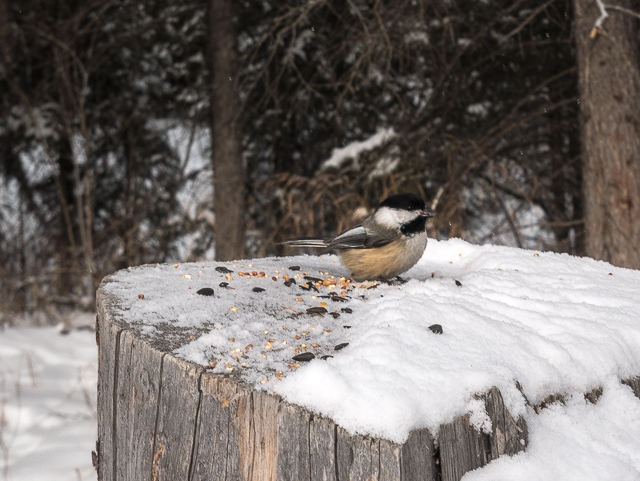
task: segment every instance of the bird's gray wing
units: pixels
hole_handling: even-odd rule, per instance
[[[312,238],[304,237],[306,238],[298,238],[288,239],[284,241],[279,243],[279,244],[292,246],[293,247],[327,248],[327,241],[322,239]]]
[[[391,230],[382,230],[374,232],[363,225],[358,225],[341,233],[330,241],[327,246],[328,249],[365,249],[369,248],[382,247],[394,241],[398,236],[396,232]]]

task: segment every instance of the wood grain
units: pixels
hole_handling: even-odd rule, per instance
[[[478,431],[470,422],[470,416],[466,415],[457,418],[450,422],[439,427],[438,440],[440,451],[440,460],[442,481],[459,481],[466,472],[486,465],[490,459],[488,455],[490,451],[488,436]]]
[[[528,433],[525,421],[510,414],[498,389],[494,387],[477,397],[483,401],[492,427],[487,433],[480,432],[471,425],[469,415],[461,416],[440,427],[435,435],[426,429],[412,431],[405,443],[397,444],[387,440],[350,433],[329,419],[315,415],[272,394],[256,390],[234,377],[207,373],[203,367],[172,356],[173,346],[181,344],[179,328],[171,329],[171,339],[144,339],[134,327],[117,320],[111,310],[118,301],[99,290],[97,333],[99,345],[98,414],[98,437],[96,463],[99,481],[205,481],[361,481],[457,481],[467,472],[482,466],[502,455],[512,455],[527,448]],[[537,412],[550,402],[563,400],[562,395],[556,393],[532,408]],[[624,381],[640,398],[640,376]],[[592,393],[587,398],[596,403],[599,396]]]

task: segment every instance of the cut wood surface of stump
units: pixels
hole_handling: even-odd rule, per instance
[[[278,381],[304,364],[290,359],[301,349],[293,344],[299,323],[309,327],[318,322],[332,347],[324,347],[307,334],[297,341],[316,356],[311,362],[323,362],[322,355],[340,356],[333,348],[350,327],[345,319],[355,304],[343,301],[371,292],[373,283],[351,287],[338,268],[336,276],[311,277],[303,269],[275,268],[285,262],[279,259],[262,262],[260,271],[231,265],[190,264],[171,266],[145,266],[120,272],[104,279],[97,293],[97,332],[99,353],[97,470],[100,481],[125,480],[288,480],[335,481],[358,480],[458,480],[467,472],[482,466],[504,454],[512,455],[525,449],[529,438],[523,417],[512,416],[499,389],[494,386],[474,395],[485,411],[488,422],[481,427],[474,426],[471,413],[463,413],[434,429],[414,428],[403,442],[394,442],[381,436],[356,435],[326,417],[284,400],[277,392]],[[283,335],[290,335],[291,346],[265,328],[261,345],[230,349],[226,359],[215,348],[215,339],[234,339],[240,331],[222,332],[217,319],[234,315],[244,307],[232,303],[232,297],[242,288],[252,296],[253,308],[278,321]],[[253,361],[271,357],[286,359],[290,368],[250,373]],[[208,357],[194,362],[185,348],[212,332]],[[300,296],[324,304],[324,313],[307,313],[310,303],[296,301]],[[268,293],[277,286],[292,298],[288,305],[281,305],[283,299]],[[626,382],[638,393],[640,383],[633,379]],[[329,282],[334,282],[331,294],[322,297]],[[261,279],[262,291],[254,288],[252,280]],[[326,327],[333,319],[341,329]],[[207,298],[207,309],[200,308]],[[165,281],[153,284],[166,275]]]

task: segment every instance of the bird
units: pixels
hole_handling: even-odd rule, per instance
[[[345,266],[356,281],[373,280],[385,281],[399,276],[415,265],[422,256],[427,244],[426,221],[436,215],[434,210],[426,207],[426,203],[420,196],[410,193],[402,193],[389,196],[380,203],[372,215],[359,224],[329,239],[307,238],[289,239],[281,243],[292,247],[313,248],[320,248],[326,251],[336,251]]]

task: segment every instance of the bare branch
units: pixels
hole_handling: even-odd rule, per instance
[[[442,195],[444,191],[444,187],[441,186],[438,191],[436,195],[433,199],[430,207],[432,210],[436,210],[436,208]]]
[[[620,6],[614,5],[606,4],[603,6],[607,9],[615,10],[640,19],[640,13],[638,13],[632,10]]]
[[[504,36],[499,40],[501,43],[504,42],[511,37],[515,35],[519,32],[532,20],[541,12],[546,9],[549,5],[556,0],[550,0],[545,3],[533,11],[520,25]]]

